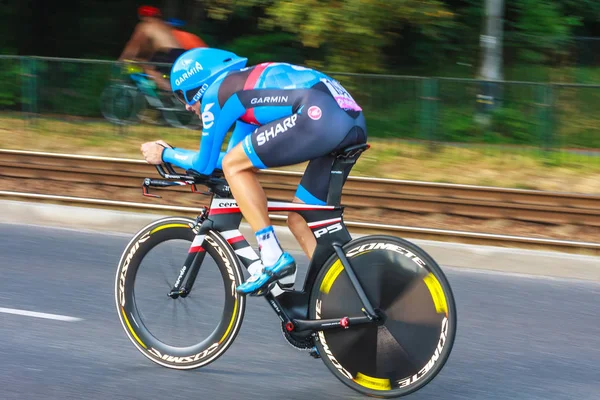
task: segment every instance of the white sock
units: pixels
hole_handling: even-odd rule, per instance
[[[274,230],[272,226],[269,226],[255,233],[260,251],[261,258],[263,265],[267,266],[271,266],[275,264],[283,252],[277,239]]]

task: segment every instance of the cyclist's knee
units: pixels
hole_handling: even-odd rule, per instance
[[[225,155],[222,161],[222,165],[223,171],[227,176],[231,176],[245,170],[254,170],[253,166],[241,147],[237,146]]]
[[[222,167],[225,174],[228,175],[235,173],[238,162],[237,163],[236,157],[233,156],[233,152],[228,152],[224,157],[222,161]]]

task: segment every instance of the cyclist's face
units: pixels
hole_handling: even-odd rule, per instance
[[[186,110],[192,112],[193,112],[199,116],[201,116],[201,112],[200,111],[201,105],[200,100],[193,105],[186,105]]]

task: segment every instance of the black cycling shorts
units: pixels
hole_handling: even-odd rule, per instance
[[[367,139],[365,118],[362,112],[348,112],[340,108],[331,95],[319,90],[309,90],[294,114],[271,122],[257,129],[243,141],[244,151],[255,167],[262,169],[292,165],[306,161],[309,162],[295,196],[307,204],[325,205],[327,199],[331,169],[335,157],[330,153],[357,144],[366,143]]]
[[[187,51],[185,49],[177,48],[172,48],[167,51],[159,50],[155,53],[149,61],[156,63],[167,63],[172,65],[180,55]],[[171,66],[155,66],[156,70],[157,70],[166,75],[170,75]]]

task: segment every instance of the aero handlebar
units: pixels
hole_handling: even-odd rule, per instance
[[[189,185],[193,193],[209,195],[216,193],[222,196],[226,196],[230,194],[229,186],[227,184],[226,180],[214,175],[204,175],[195,173],[192,171],[186,171],[186,174],[180,174],[175,171],[170,163],[164,163],[155,166],[158,172],[164,179],[157,179],[145,178],[142,187],[143,195],[149,197],[160,198],[160,196],[149,193],[149,187],[159,187],[184,186]],[[201,191],[197,190],[197,183],[209,187],[208,192]]]

